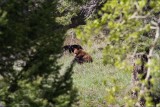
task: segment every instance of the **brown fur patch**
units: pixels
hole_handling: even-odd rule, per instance
[[[89,62],[93,62],[93,60],[91,56],[86,52],[81,49],[74,49],[75,59],[78,63]]]

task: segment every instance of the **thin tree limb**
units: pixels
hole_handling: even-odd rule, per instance
[[[138,97],[138,101],[141,101],[141,95],[144,95],[147,90],[146,83],[147,83],[151,80],[149,80],[151,75],[150,76],[151,72],[151,65],[152,61],[151,63],[152,59],[151,61],[153,54],[153,52],[154,50],[159,37],[160,37],[160,27],[158,23],[154,22],[152,22],[153,25],[157,25],[153,28],[156,28],[156,33],[155,38],[150,48],[149,53],[147,57],[148,57],[147,65],[148,65],[145,80],[144,78],[145,82],[142,83],[140,93],[139,92],[140,96]],[[136,106],[138,106],[139,107],[140,103],[138,102],[137,101]]]
[[[137,11],[133,13],[133,15],[128,19],[144,19],[150,16],[153,11],[152,9],[149,13],[144,16],[142,16],[138,15],[138,12]]]
[[[155,38],[149,52],[148,59],[148,64],[149,66],[147,70],[147,74],[145,80],[146,81],[148,81],[150,76],[151,69],[150,64],[151,66],[151,57],[153,56],[153,52],[156,44],[160,35],[160,27],[158,26],[157,26]],[[158,24],[157,23],[157,25],[158,25]]]

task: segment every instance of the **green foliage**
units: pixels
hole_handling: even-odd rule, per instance
[[[129,72],[133,71],[133,68],[127,60],[129,59],[128,56],[133,56],[137,53],[142,52],[147,52],[146,49],[151,47],[155,36],[155,30],[151,30],[151,23],[152,19],[156,17],[155,13],[160,12],[158,11],[160,3],[159,1],[152,1],[147,4],[149,2],[146,0],[120,0],[122,1],[116,0],[107,0],[107,1],[102,8],[98,14],[102,16],[98,19],[92,20],[88,20],[87,24],[86,26],[82,26],[77,29],[77,37],[81,39],[85,42],[89,44],[94,43],[91,38],[97,37],[97,35],[105,35],[102,42],[106,42],[106,46],[103,51],[103,55],[104,63],[107,64],[112,64],[116,67],[125,71]],[[159,74],[159,63],[156,63],[160,61],[158,60],[160,59],[157,60],[153,58],[149,61],[151,61],[150,65],[145,65],[149,68],[151,68],[151,74],[152,78],[156,79]],[[154,95],[153,96],[148,94],[153,89],[149,89],[144,95],[144,96],[146,100],[146,106],[156,105],[158,102],[154,100]],[[116,104],[115,98],[114,100],[114,95],[118,91],[115,91],[115,89],[119,90],[115,83],[115,87],[112,87],[114,88],[107,91],[110,92],[110,97],[107,98],[110,99],[111,104]],[[126,101],[125,104],[130,106],[134,105],[136,101],[134,101],[130,98],[131,100]],[[159,58],[159,55],[154,51],[153,57],[157,57]],[[159,92],[155,90],[151,92],[153,94],[158,94]],[[109,34],[104,34],[103,31],[106,31],[109,30]],[[153,82],[153,87],[158,86],[160,85],[158,84],[154,84]],[[146,84],[142,81],[141,82],[142,84]],[[127,96],[126,94],[126,98],[128,98]],[[156,47],[158,47],[157,44]],[[149,5],[148,7],[146,6]],[[154,88],[157,89],[159,88]],[[160,98],[155,98],[158,99]]]
[[[7,14],[4,10],[3,12],[0,8],[0,26],[4,26],[7,22],[6,16]],[[0,28],[0,36],[2,34],[2,30]],[[1,37],[0,40],[1,42]]]
[[[59,0],[57,4],[57,8],[56,9],[58,17],[57,15],[56,20],[56,22],[61,23],[59,24],[66,25],[71,24],[71,19],[74,15],[75,17],[80,10],[81,6],[82,5],[84,4],[88,1],[86,0]]]
[[[7,20],[6,17],[7,13],[4,11],[0,10],[0,16],[1,14],[0,19],[0,24],[1,26],[6,24]]]
[[[62,75],[60,75],[59,71],[62,66],[57,63],[57,59],[60,58],[64,39],[64,35],[65,31],[60,24],[55,21],[58,16],[57,12],[58,12],[57,8],[59,1],[57,0],[52,1],[48,0],[39,0],[35,1],[31,0],[19,0],[21,1],[13,0],[8,0],[10,1],[0,2],[1,6],[0,15],[0,32],[3,32],[0,36],[0,83],[1,81],[0,90],[0,103],[7,107],[23,106],[40,107],[67,107],[71,106],[74,101],[76,93],[72,86],[72,73],[73,63],[65,70],[66,72]]]
[[[78,12],[79,7],[78,9],[76,6],[81,7],[76,4],[78,3],[74,3],[76,2],[65,0],[67,1],[59,0],[58,2],[57,9],[58,13],[59,11],[59,17],[56,17],[56,22],[61,23],[59,24],[67,25],[71,23],[71,20],[67,20],[70,19],[77,14],[75,13]]]

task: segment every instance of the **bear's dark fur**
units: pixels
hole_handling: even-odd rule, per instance
[[[79,45],[65,45],[64,47],[63,45],[63,50],[66,51],[67,51],[68,49],[69,53],[73,53],[74,51],[74,49],[84,49]]]

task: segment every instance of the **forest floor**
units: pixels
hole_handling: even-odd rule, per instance
[[[92,54],[93,59],[93,63],[76,64],[74,67],[73,72],[73,83],[74,87],[78,90],[78,102],[73,106],[76,107],[108,107],[110,106],[106,103],[109,101],[111,101],[111,99],[108,99],[108,97],[111,93],[106,90],[111,89],[116,85],[119,89],[120,88],[118,92],[116,92],[116,101],[118,101],[113,103],[123,105],[123,99],[125,94],[127,94],[131,80],[131,73],[117,70],[117,69],[110,65],[104,65],[102,60],[102,56],[99,51],[98,53]],[[60,64],[63,64],[61,71],[62,73],[70,63],[74,57],[74,55],[72,54],[65,54],[67,55],[63,55],[63,56],[59,61]],[[114,81],[114,80],[118,80],[119,81]]]

